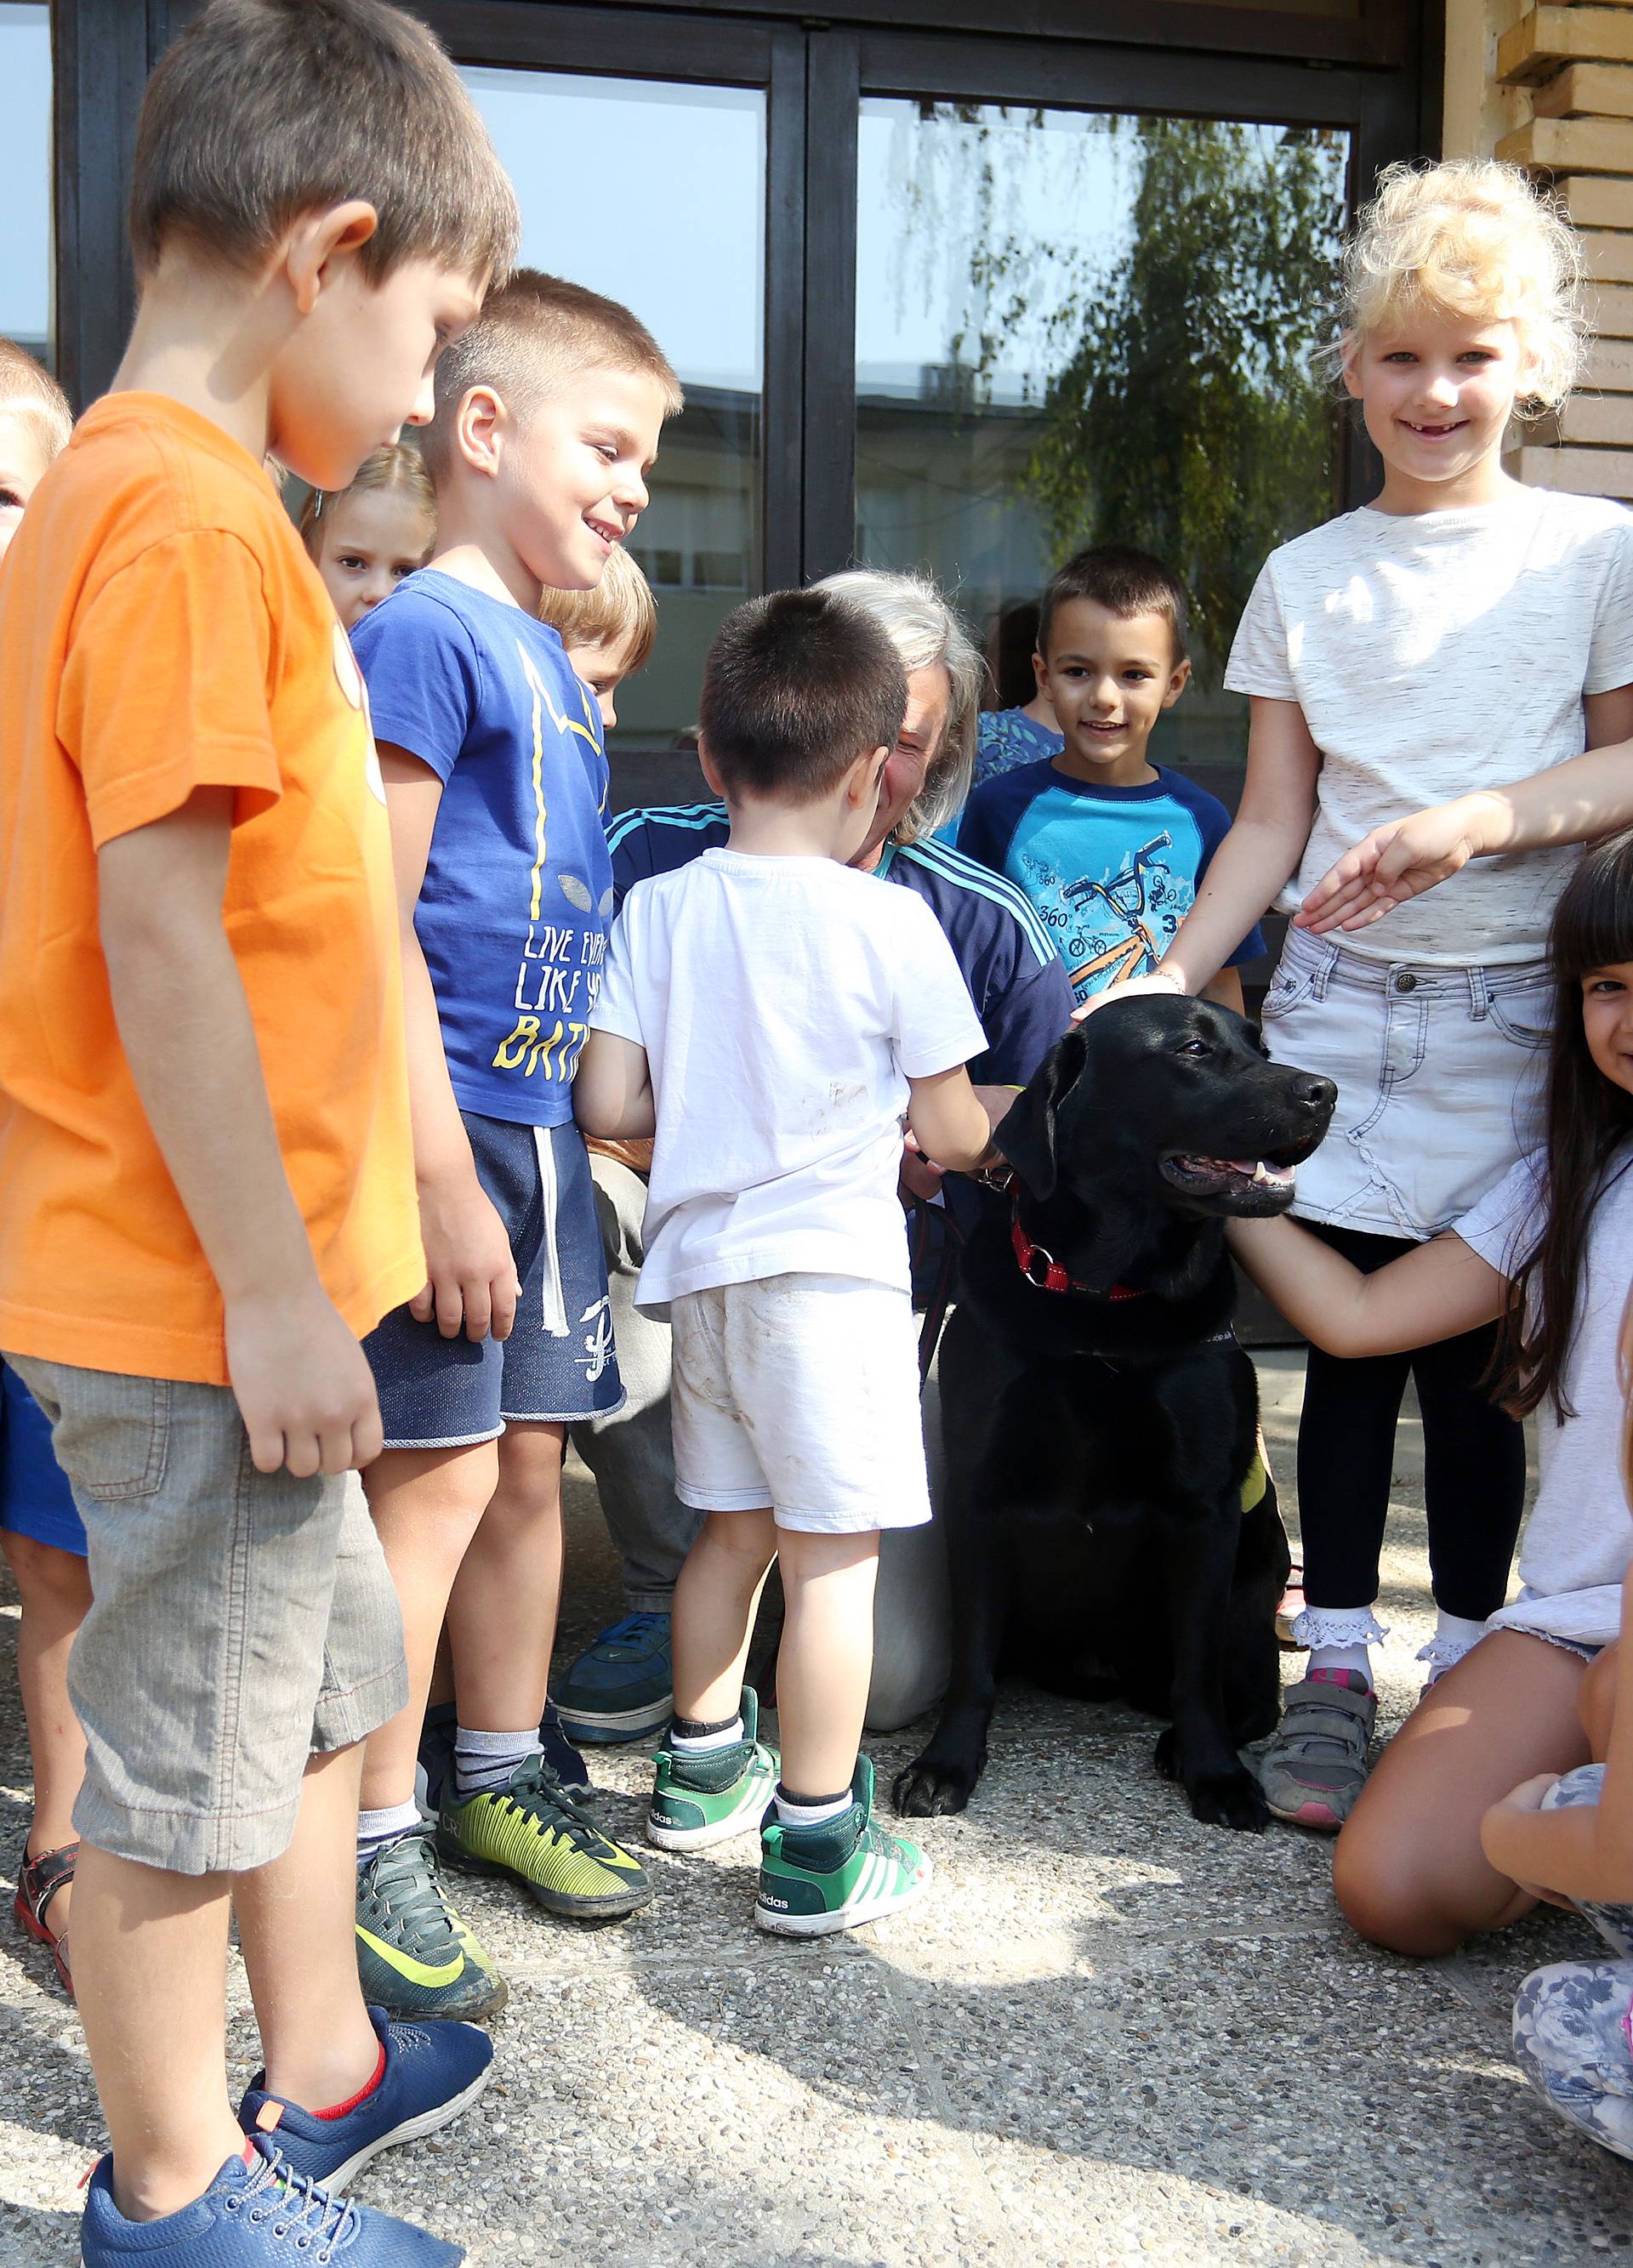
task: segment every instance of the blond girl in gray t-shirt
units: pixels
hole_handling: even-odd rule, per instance
[[[1340,366],[1385,468],[1376,501],[1279,549],[1265,565],[1245,611],[1224,681],[1252,699],[1248,768],[1238,817],[1152,983],[1194,990],[1213,976],[1241,931],[1275,901],[1290,911],[1319,888],[1326,916],[1299,915],[1263,1008],[1265,1038],[1275,1057],[1334,1078],[1341,1095],[1332,1133],[1301,1174],[1297,1212],[1356,1266],[1371,1271],[1457,1221],[1535,1144],[1540,1067],[1551,1012],[1545,954],[1549,912],[1570,868],[1570,828],[1492,835],[1491,855],[1432,898],[1361,896],[1383,841],[1426,804],[1470,798],[1633,736],[1633,520],[1619,505],[1520,487],[1504,472],[1501,450],[1512,416],[1563,399],[1579,357],[1578,253],[1571,231],[1516,168],[1466,161],[1386,170],[1347,252]],[[1415,1379],[1424,1426],[1426,1506],[1437,1624],[1426,1654],[1431,1680],[1466,1653],[1504,1599],[1525,1486],[1522,1435],[1484,1389],[1493,1344],[1489,1326],[1415,1352],[1349,1360],[1312,1349],[1298,1447],[1304,1602],[1294,1631],[1312,1657],[1260,1770],[1274,1812],[1327,1831],[1341,1826],[1363,1786],[1376,1707],[1369,1647],[1386,1634],[1375,1612],[1397,1415],[1408,1375]]]

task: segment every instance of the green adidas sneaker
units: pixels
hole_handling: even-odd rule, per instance
[[[488,1955],[448,1900],[429,1830],[407,1833],[388,1844],[358,1871],[355,1939],[364,1999],[399,2018],[478,2021],[493,2015],[506,2002],[507,1988]]]
[[[653,1886],[636,1858],[607,1838],[589,1814],[577,1804],[539,1755],[519,1765],[506,1786],[459,1800],[452,1774],[445,1786],[436,1841],[440,1853],[452,1865],[479,1874],[506,1874],[520,1881],[543,1908],[560,1917],[582,1920],[620,1919],[650,1903]]]
[[[757,1742],[757,1698],[751,1689],[743,1689],[741,1707],[743,1727],[743,1741],[698,1756],[681,1757],[670,1748],[669,1735],[655,1758],[654,1783],[646,1830],[648,1841],[669,1851],[695,1851],[725,1841],[757,1828],[774,1792],[779,1772],[777,1751]]]
[[[789,1936],[815,1937],[859,1926],[899,1911],[924,1894],[932,1873],[930,1862],[916,1846],[885,1831],[872,1820],[874,1774],[870,1759],[860,1756],[852,1786],[853,1803],[846,1811],[818,1826],[798,1828],[769,1822],[762,1830],[762,1855],[755,1918],[761,1928]]]

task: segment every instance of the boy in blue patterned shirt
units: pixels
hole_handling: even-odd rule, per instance
[[[1192,904],[1200,881],[1230,821],[1223,804],[1177,772],[1148,762],[1147,746],[1158,717],[1178,701],[1188,680],[1186,597],[1175,577],[1153,556],[1121,546],[1080,551],[1050,582],[1041,601],[1035,672],[1064,737],[1059,755],[994,777],[973,794],[960,829],[957,848],[1016,883],[1031,901],[1055,943],[1079,1004],[1156,966]],[[1204,992],[1239,1012],[1244,1000],[1237,968],[1265,950],[1256,927]]]
[[[368,1496],[403,1607],[410,1700],[369,1742],[358,1842],[358,1953],[369,1999],[407,2014],[488,2014],[506,1988],[447,1901],[438,1859],[515,1877],[545,1911],[574,1918],[621,1918],[650,1899],[639,1863],[602,1835],[547,1760],[541,1735],[562,1567],[560,1476],[565,1430],[622,1403],[593,1191],[570,1092],[600,980],[613,893],[603,828],[608,776],[597,708],[540,612],[541,591],[592,588],[639,517],[662,423],[680,408],[679,386],[654,340],[627,310],[577,286],[526,269],[487,301],[482,320],[443,356],[425,449],[439,501],[438,550],[356,630],[388,801],[403,929],[414,1143],[428,1282],[368,1339],[387,1443],[367,1476]],[[446,1615],[458,1724],[434,1845],[415,1806],[415,1754]]]

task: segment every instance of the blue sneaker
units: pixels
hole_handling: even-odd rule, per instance
[[[574,1742],[610,1744],[633,1742],[665,1729],[674,1712],[670,1616],[645,1612],[632,1614],[602,1631],[569,1669],[555,1694],[563,1731]]]
[[[88,2186],[81,2228],[82,2268],[454,2268],[467,2260],[466,2251],[402,2220],[336,2198],[292,2169],[269,2143],[256,2138],[246,2156],[228,2159],[205,2194],[177,2213],[150,2222],[130,2222],[120,2212],[112,2195],[112,2159],[105,2156],[96,2166]]]
[[[249,2136],[275,2138],[277,2150],[294,2173],[338,2193],[365,2165],[388,2147],[426,2136],[450,2124],[484,2092],[490,2076],[494,2047],[487,2034],[473,2025],[443,2020],[423,2025],[388,2021],[382,2010],[371,2007],[368,2014],[384,2049],[386,2065],[381,2080],[359,2103],[339,2117],[321,2117],[265,2091],[265,2073],[258,2073],[239,2105],[239,2122]]]

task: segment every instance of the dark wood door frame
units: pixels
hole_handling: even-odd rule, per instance
[[[768,587],[806,579],[846,563],[853,546],[856,156],[859,105],[864,94],[1249,118],[1345,127],[1353,136],[1355,189],[1362,191],[1385,161],[1438,146],[1439,39],[1437,0],[1363,0],[1355,18],[1322,18],[1184,0],[1006,0],[1001,14],[994,0],[850,0],[820,21],[769,0],[670,0],[660,8],[613,0],[583,7],[545,0],[418,0],[416,8],[462,63],[762,87],[766,94],[765,320],[761,559]],[[134,300],[123,227],[137,110],[150,64],[203,0],[55,0],[54,25],[58,358],[66,386],[80,404],[107,385],[128,331]],[[1357,427],[1346,461],[1346,490],[1356,497],[1371,491]]]

